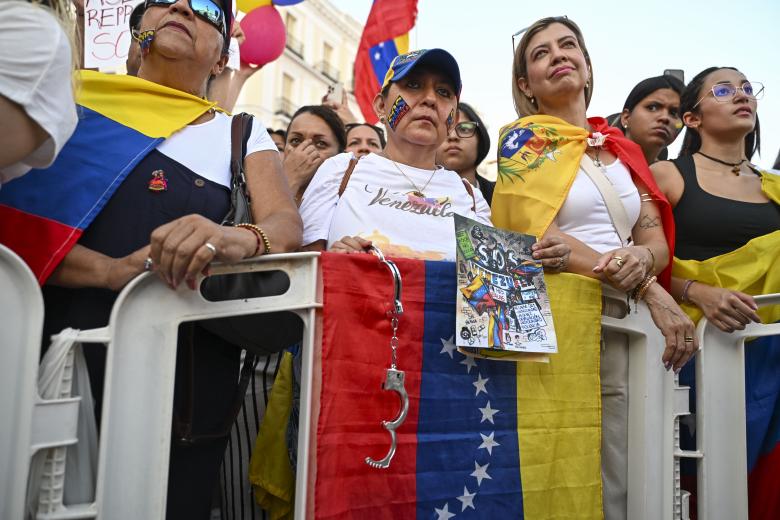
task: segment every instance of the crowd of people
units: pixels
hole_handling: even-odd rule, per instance
[[[498,180],[487,180],[479,170],[491,147],[490,132],[475,108],[460,99],[462,83],[457,60],[444,49],[419,50],[395,58],[372,105],[382,126],[357,121],[344,100],[300,107],[284,129],[268,130],[256,117],[245,137],[244,167],[253,223],[221,225],[231,209],[231,110],[251,70],[225,71],[230,37],[242,37],[227,0],[145,0],[129,18],[133,35],[125,77],[110,81],[131,81],[136,97],[121,95],[129,110],[152,103],[191,107],[167,138],[120,168],[123,175],[76,243],[69,246],[43,284],[46,311],[44,338],[66,327],[89,328],[105,326],[117,294],[133,277],[150,270],[174,290],[183,283],[195,290],[197,277],[212,262],[234,262],[271,253],[299,251],[366,252],[374,244],[387,255],[450,261],[455,259],[453,214],[540,237],[532,255],[551,273],[570,273],[598,280],[646,307],[667,345],[659,362],[666,370],[681,371],[698,349],[694,323],[703,316],[727,333],[765,319],[749,291],[776,265],[771,261],[755,267],[750,281],[717,276],[723,261],[750,257],[757,244],[780,244],[780,178],[750,163],[761,144],[757,108],[764,89],[734,67],[705,68],[687,84],[668,74],[641,80],[628,95],[622,111],[607,119],[587,114],[595,87],[591,60],[580,28],[565,16],[536,21],[523,35],[513,57],[512,92],[517,118],[498,133]],[[0,2],[0,123],[4,137],[0,150],[0,205],[4,192],[24,190],[25,172],[56,167],[55,157],[65,146],[70,160],[86,164],[94,158],[80,156],[75,100],[90,94],[91,83],[70,77],[79,64],[77,34],[69,23],[71,8],[64,0],[34,1]],[[180,331],[174,408],[178,418],[193,403],[189,437],[211,436],[232,412],[242,348],[193,323]],[[601,368],[603,414],[602,471],[605,518],[626,518],[628,345],[626,336],[604,332]],[[210,442],[172,442],[167,505],[169,518],[208,518],[229,434]],[[553,141],[536,132],[540,161],[521,170],[515,143],[530,127],[556,133]],[[99,415],[105,351],[85,349]],[[265,396],[276,366],[267,360],[258,364]],[[678,158],[666,160],[667,148],[686,129]],[[59,35],[34,40],[35,45],[19,49],[25,32]],[[605,303],[603,314],[619,317],[625,310]],[[49,190],[35,184],[31,196],[45,197]]]

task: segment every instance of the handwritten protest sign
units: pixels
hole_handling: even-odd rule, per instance
[[[129,21],[133,8],[143,0],[85,0],[84,11],[84,28],[85,68],[114,69],[121,67],[125,62],[131,40]]]

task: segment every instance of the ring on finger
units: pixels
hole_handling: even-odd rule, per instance
[[[151,257],[147,257],[144,262],[143,266],[143,270],[146,271],[151,271],[153,267],[153,261]]]
[[[619,268],[623,268],[622,267],[624,264],[624,259],[620,256],[614,256],[613,259],[616,263]]]
[[[694,340],[694,338],[690,336],[685,336],[684,338],[684,342],[687,343],[692,343]]]
[[[203,246],[210,250],[213,255],[216,256],[217,252],[217,248],[212,244],[210,242],[206,242]]]

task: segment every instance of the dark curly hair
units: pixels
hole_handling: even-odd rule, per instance
[[[703,92],[705,79],[712,73],[716,71],[725,69],[732,70],[739,72],[735,67],[709,67],[696,75],[688,84],[681,97],[680,113],[684,116],[686,113],[695,111],[694,107],[705,93]],[[701,147],[701,135],[694,129],[687,126],[679,156],[695,154]],[[755,153],[760,151],[760,126],[757,114],[755,128],[745,137],[745,150],[747,158],[750,160]]]

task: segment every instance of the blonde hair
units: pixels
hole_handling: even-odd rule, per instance
[[[593,86],[593,72],[590,57],[581,31],[577,24],[566,17],[548,17],[536,21],[524,33],[515,51],[513,60],[512,79],[512,91],[514,106],[518,117],[523,117],[538,114],[539,110],[536,102],[532,102],[520,89],[517,80],[521,78],[527,78],[527,64],[525,55],[531,39],[538,33],[555,23],[562,24],[572,31],[576,37],[578,44],[582,50],[589,69],[590,78],[586,84],[584,91],[586,108],[589,104],[592,96]]]

